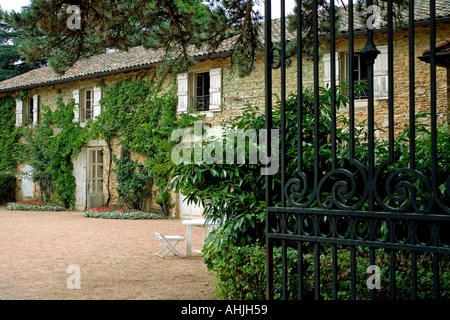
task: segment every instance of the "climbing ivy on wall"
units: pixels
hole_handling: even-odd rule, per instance
[[[116,82],[112,86],[103,88],[103,97],[100,102],[104,107],[102,112],[95,121],[88,124],[90,128],[90,138],[100,138],[105,139],[111,152],[111,141],[116,138],[126,151],[143,155],[146,159],[145,165],[147,169],[149,181],[158,187],[156,203],[160,205],[163,214],[168,215],[170,207],[170,195],[165,189],[169,175],[168,171],[160,170],[159,165],[169,161],[173,144],[169,139],[174,128],[192,125],[196,118],[183,115],[178,120],[176,110],[177,98],[174,86],[167,91],[162,91],[162,83],[151,80],[145,80],[140,77],[133,79],[128,79]],[[139,179],[128,174],[130,180],[120,180],[121,186],[117,190],[121,198],[120,190],[130,190],[125,184],[129,184],[136,188],[135,184]],[[115,174],[120,175],[117,169],[130,167],[121,163],[116,168]]]
[[[27,143],[28,153],[28,162],[33,168],[32,179],[40,185],[42,200],[49,201],[52,194],[56,196],[58,200],[62,201],[66,208],[73,208],[75,203],[75,194],[76,182],[73,173],[73,167],[72,158],[76,158],[84,144],[86,143],[87,129],[72,121],[74,114],[73,112],[75,104],[73,99],[68,104],[64,104],[61,98],[58,98],[56,110],[52,111],[48,106],[42,106],[43,112],[43,121],[37,126],[32,128],[22,127],[23,134]]]
[[[73,173],[72,159],[77,157],[85,143],[92,139],[104,139],[107,143],[110,154],[110,159],[117,158],[112,155],[112,141],[116,138],[126,151],[143,155],[146,160],[144,164],[148,180],[136,177],[119,181],[123,185],[118,190],[130,190],[130,187],[135,188],[136,181],[157,186],[157,196],[155,200],[164,214],[168,216],[171,205],[170,195],[166,187],[170,172],[164,165],[170,161],[170,154],[174,143],[169,139],[173,129],[191,126],[199,117],[188,115],[177,116],[176,110],[177,98],[174,86],[167,91],[163,91],[161,83],[138,78],[119,81],[108,87],[102,84],[104,88],[101,103],[104,107],[102,112],[94,121],[90,120],[85,128],[73,122],[75,102],[71,100],[66,104],[59,97],[53,111],[47,106],[41,106],[42,110],[40,123],[34,127],[23,126],[16,128],[14,115],[15,109],[14,98],[0,98],[0,170],[16,170],[18,163],[29,163],[33,169],[30,179],[39,184],[42,200],[49,201],[52,197],[61,202],[68,208],[74,208],[76,182]],[[21,92],[21,98],[26,99],[27,92]],[[142,175],[143,171],[136,170],[135,175]],[[20,142],[21,135],[25,141]],[[130,167],[123,164],[124,169]]]
[[[13,98],[9,97],[0,99],[0,171],[15,171],[22,150],[22,146],[19,142],[20,130],[16,130],[15,123],[15,103]]]

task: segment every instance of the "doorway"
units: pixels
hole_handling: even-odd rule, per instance
[[[90,208],[98,207],[102,207],[104,203],[103,198],[103,149],[97,148],[87,148],[87,161],[88,165],[87,172],[87,207]]]

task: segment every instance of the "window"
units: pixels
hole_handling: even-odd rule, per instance
[[[208,72],[204,73],[195,74],[194,80],[195,82],[195,91],[193,97],[192,96],[193,101],[192,106],[195,110],[200,111],[209,111],[210,99],[209,91],[210,83],[210,77]]]
[[[24,124],[28,126],[29,125],[38,125],[38,95],[36,94],[24,100],[16,100],[16,126],[20,126]]]
[[[188,110],[203,111],[219,111],[221,107],[222,93],[222,68],[217,68],[215,69],[211,69],[207,72],[193,73],[194,74],[182,73],[177,75],[178,93],[178,103],[177,112],[188,112]]]
[[[387,99],[388,95],[388,84],[387,51],[387,45],[382,45],[377,47],[380,52],[375,61],[374,66],[374,93],[375,99]],[[364,80],[367,80],[367,72],[366,63],[363,56],[359,52],[355,52],[352,58],[353,66],[353,70],[351,70],[355,87],[354,97],[357,99],[367,99],[368,92],[364,85]],[[349,67],[349,54],[346,52],[337,52],[335,58],[336,74],[336,85],[349,79],[350,72]],[[327,53],[323,55],[324,71],[324,80],[325,86],[330,86],[331,82],[331,55]]]
[[[33,99],[29,98],[28,97],[24,106],[23,117],[23,121],[25,125],[32,125],[33,123]]]
[[[86,89],[82,90],[81,113],[81,122],[85,122],[93,118],[93,90],[91,89]]]
[[[352,72],[354,87],[355,88],[354,95],[354,99],[367,99],[368,95],[367,86],[367,71],[366,62],[363,56],[359,53],[355,53],[352,58],[353,68]],[[341,82],[349,79],[350,75],[348,53],[341,54],[345,58],[345,62],[340,64],[346,66],[341,69],[345,70],[340,74],[342,75],[340,79]]]
[[[102,89],[99,87],[95,87],[93,88],[81,89],[77,89],[73,90],[73,98],[75,102],[73,122],[87,123],[87,120],[94,119],[100,114],[101,110],[100,100],[102,95]]]

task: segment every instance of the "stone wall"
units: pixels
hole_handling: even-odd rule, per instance
[[[403,126],[409,122],[410,105],[409,96],[409,59],[408,30],[396,30],[394,37],[394,129],[396,135],[405,128]],[[429,28],[425,25],[415,27],[415,45],[414,49],[415,75],[415,113],[424,112],[430,112],[430,64],[420,61],[417,57],[421,56],[423,50],[429,47]],[[438,122],[442,123],[446,121],[450,122],[449,111],[449,105],[447,101],[447,70],[441,67],[437,67],[436,81],[437,87],[437,106]],[[375,100],[375,121],[387,136],[388,132],[388,100]],[[355,103],[355,121],[360,122],[367,119],[367,102],[362,100]],[[436,43],[448,37],[450,23],[439,24],[436,29]],[[387,34],[379,32],[374,34],[374,42],[378,46],[387,44]],[[336,51],[341,52],[348,52],[348,39],[339,39],[336,45]],[[365,43],[364,36],[357,36],[354,42],[355,52],[361,51]],[[329,46],[327,45],[324,51],[329,52]],[[348,115],[348,108],[342,111]],[[382,134],[382,130],[378,134]]]

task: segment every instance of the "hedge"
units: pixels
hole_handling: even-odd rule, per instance
[[[3,204],[9,201],[10,201],[14,200],[15,188],[16,177],[14,175],[4,172],[0,172],[0,203]]]

